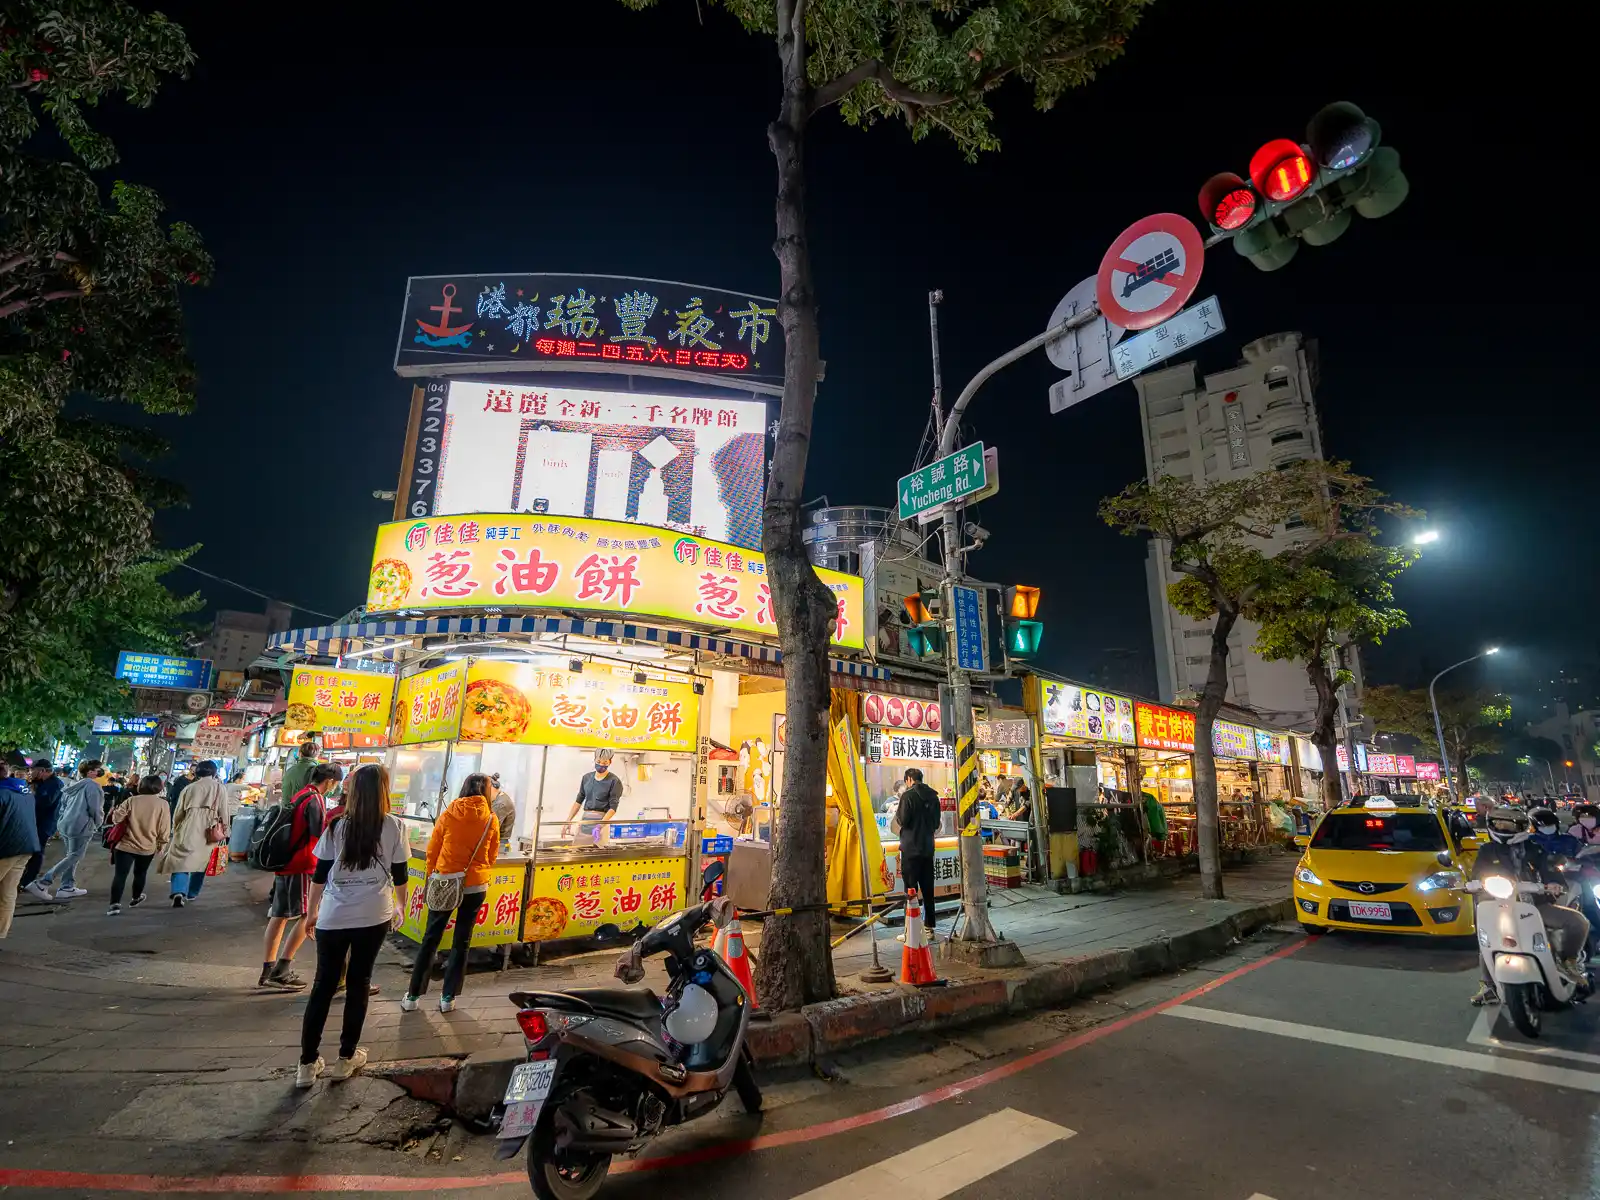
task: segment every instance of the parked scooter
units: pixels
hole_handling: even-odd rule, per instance
[[[1582,969],[1582,982],[1570,979],[1559,969],[1539,907],[1522,897],[1543,894],[1544,884],[1514,880],[1502,874],[1468,882],[1466,890],[1484,893],[1476,908],[1476,926],[1481,955],[1505,1008],[1519,1032],[1532,1039],[1539,1036],[1544,1012],[1584,999],[1593,991],[1588,976],[1588,947],[1579,947],[1573,955]]]
[[[732,917],[731,901],[721,897],[670,916],[651,929],[618,961],[617,976],[628,984],[643,978],[642,959],[664,953],[671,983],[662,997],[647,988],[577,988],[564,992],[518,992],[511,995],[527,1045],[528,1061],[516,1067],[503,1100],[497,1157],[512,1158],[526,1140],[529,1181],[540,1200],[589,1200],[603,1184],[613,1155],[636,1153],[665,1130],[714,1110],[732,1088],[750,1113],[759,1113],[763,1101],[744,1040],[752,1008],[742,986],[715,952],[694,946],[694,937],[711,920],[720,926]]]

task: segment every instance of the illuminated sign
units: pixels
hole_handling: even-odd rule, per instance
[[[93,718],[92,732],[96,734],[142,737],[154,736],[160,728],[160,720],[155,717],[117,717],[98,715]]]
[[[1417,776],[1417,766],[1413,756],[1370,751],[1366,755],[1367,764],[1363,769],[1375,775],[1401,777]]]
[[[468,371],[522,372],[549,370],[688,377],[749,389],[782,393],[784,340],[775,300],[669,281],[604,276],[545,274],[524,275],[456,275],[409,278],[395,369],[402,376],[440,375]]]
[[[941,711],[937,700],[921,700],[895,695],[867,691],[862,697],[863,724],[900,729],[920,730],[935,734],[939,733],[941,722]]]
[[[1075,685],[1041,680],[1043,724],[1047,734],[1134,745],[1136,736],[1133,702],[1127,698],[1081,688]]]
[[[683,882],[683,858],[651,858],[619,861],[536,866],[521,932],[523,942],[591,935],[604,923],[631,928],[636,922],[649,926],[687,905],[688,895]]]
[[[769,402],[559,387],[453,381],[429,385],[417,419],[405,512],[412,517],[502,512],[609,519],[667,528],[749,548],[760,548],[770,412]]]
[[[124,680],[134,687],[173,689],[204,689],[210,685],[212,662],[208,660],[123,651],[119,653],[114,672],[115,678]]]
[[[296,667],[292,672],[287,699],[285,727],[312,733],[345,733],[387,736],[395,679],[391,674],[343,670],[326,667]]]
[[[1416,777],[1420,780],[1437,781],[1441,780],[1441,765],[1436,762],[1414,762]]]
[[[1135,705],[1135,715],[1138,746],[1151,749],[1192,752],[1194,748],[1195,714],[1140,702]]]
[[[870,726],[866,731],[867,760],[871,762],[931,762],[954,763],[954,749],[938,737],[904,735]]]
[[[1212,732],[1213,752],[1218,755],[1238,759],[1255,759],[1257,755],[1255,732],[1252,727],[1221,720],[1214,720]]]
[[[1290,742],[1287,736],[1260,729],[1254,729],[1258,758],[1264,762],[1290,766],[1291,760]]]
[[[576,610],[623,618],[655,617],[776,639],[772,600],[764,558],[760,553],[659,528],[581,518],[546,520],[523,514],[475,514],[468,518],[430,518],[380,526],[367,593],[368,615],[416,609],[533,609]],[[837,624],[831,639],[836,646],[863,647],[862,579],[817,567],[815,573],[837,598]]]
[[[519,864],[514,869],[496,871],[489,877],[484,903],[479,910],[472,937],[474,945],[494,946],[512,944],[522,940],[520,936],[525,869]],[[408,862],[409,898],[405,918],[398,932],[414,942],[421,943],[428,921],[425,860],[414,853]],[[454,928],[456,917],[452,913],[447,924],[447,935]],[[502,831],[502,838],[508,837],[508,831]]]
[[[1337,770],[1347,772],[1350,768],[1348,747],[1343,743],[1339,743],[1336,747]],[[1369,753],[1365,744],[1357,743],[1356,747],[1358,771],[1363,772],[1369,771]]]
[[[376,748],[382,748],[388,745],[387,739],[381,735],[326,732],[321,735],[321,748],[325,751]]]
[[[465,663],[456,662],[406,677],[398,685],[394,709],[393,745],[405,745],[451,739],[455,737],[460,724],[461,704],[466,681]]]
[[[462,704],[460,740],[693,753],[698,738],[698,699],[689,680],[682,677],[590,662],[582,672],[547,667],[527,662],[476,660],[470,664]],[[636,674],[645,674],[644,682],[636,682]]]

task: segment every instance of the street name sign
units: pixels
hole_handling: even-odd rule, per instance
[[[932,462],[899,479],[897,488],[899,517],[903,522],[935,508],[959,503],[987,485],[983,442],[977,442]]]
[[[1213,297],[1184,310],[1161,324],[1129,338],[1113,349],[1113,359],[1117,380],[1126,380],[1226,330],[1217,298]]]
[[[1193,222],[1178,214],[1164,213],[1143,218],[1118,235],[1104,256],[1096,278],[1096,298],[1101,314],[1110,322],[1132,331],[1149,329],[1174,316],[1194,293],[1203,270],[1205,246]]]

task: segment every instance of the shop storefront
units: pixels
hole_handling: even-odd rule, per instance
[[[1144,862],[1147,856],[1147,829],[1139,787],[1139,769],[1135,754],[1134,702],[1126,697],[1042,677],[1037,680],[1041,769],[1046,787],[1071,788],[1075,804],[1074,850],[1069,851],[1058,842],[1060,830],[1052,829],[1052,853],[1074,852],[1077,870],[1086,876]]]
[[[1135,709],[1136,762],[1141,775],[1142,790],[1155,798],[1166,827],[1166,838],[1153,838],[1157,851],[1167,857],[1181,857],[1193,854],[1197,851],[1197,809],[1194,798],[1192,762],[1195,722],[1194,713],[1137,701]]]

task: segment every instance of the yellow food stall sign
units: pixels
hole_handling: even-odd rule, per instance
[[[690,753],[697,749],[698,699],[690,682],[644,670],[645,682],[634,682],[639,669],[590,662],[581,673],[523,662],[476,660],[468,671],[459,735],[461,740]]]
[[[387,736],[396,677],[390,674],[343,670],[326,667],[296,667],[292,673],[287,700],[285,727],[310,733],[335,732]]]
[[[393,744],[406,745],[452,739],[457,735],[466,680],[466,665],[457,661],[401,679],[397,689],[395,706]]]
[[[387,523],[379,528],[367,594],[368,614],[414,609],[556,609],[663,618],[775,638],[777,633],[765,561],[762,553],[661,528],[585,518],[548,519],[534,514],[476,514]],[[859,577],[816,567],[816,574],[838,599],[834,645],[863,648],[863,580]]]
[[[480,909],[472,941],[473,946],[495,946],[515,943],[521,940],[523,892],[527,871],[525,862],[497,867],[490,878],[484,907]],[[408,865],[409,884],[406,917],[398,932],[411,940],[421,943],[428,918],[425,895],[425,859],[414,854]],[[453,945],[455,918],[452,914],[440,949],[447,950]]]
[[[688,905],[684,877],[686,859],[676,857],[624,860],[586,864],[535,865],[531,892],[522,926],[522,940],[531,942],[591,935],[602,925],[611,924],[627,930],[638,924],[651,925]]]

